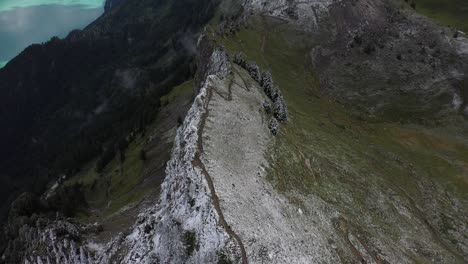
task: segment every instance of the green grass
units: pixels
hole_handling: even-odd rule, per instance
[[[150,189],[143,190],[138,192],[133,191],[136,186],[142,182],[143,178],[143,171],[144,163],[140,158],[140,151],[144,145],[145,139],[139,136],[135,141],[130,144],[126,152],[126,157],[125,162],[121,163],[118,155],[107,165],[101,173],[96,172],[95,161],[89,164],[79,173],[70,179],[66,184],[71,184],[77,182],[83,184],[85,188],[85,196],[90,207],[96,209],[100,210],[103,216],[107,216],[116,212],[124,206],[140,200]]]
[[[219,252],[218,255],[218,260],[217,264],[233,264],[233,263],[229,258],[224,252]]]
[[[125,153],[125,160],[122,164],[118,153],[111,162],[105,166],[101,173],[96,172],[96,161],[93,161],[88,164],[78,173],[67,180],[65,184],[70,185],[76,183],[81,183],[84,187],[86,199],[90,207],[90,211],[98,211],[97,218],[109,216],[117,212],[126,206],[132,204],[137,203],[150,193],[155,191],[160,187],[156,184],[142,184],[145,179],[150,176],[148,170],[148,166],[154,166],[155,162],[160,163],[164,166],[164,162],[169,159],[171,145],[164,148],[165,153],[157,153],[156,160],[141,160],[140,153],[142,149],[146,149],[147,144],[154,135],[161,136],[159,120],[162,120],[157,118],[154,123],[148,126],[147,131],[144,135],[140,134],[136,135],[135,139],[130,143]],[[192,86],[194,81],[188,81],[178,86],[173,88],[170,93],[160,99],[164,107],[173,107],[180,98],[188,98],[193,93]],[[80,214],[80,219],[86,221],[92,215]],[[158,144],[166,144],[163,141]]]
[[[177,97],[188,95],[193,92],[193,80],[190,80],[172,89],[170,93],[160,98],[161,105],[166,105],[173,102]]]
[[[416,11],[417,11],[441,23],[446,26],[456,28],[468,33],[468,1],[464,0],[413,0],[416,4]]]
[[[217,42],[225,46],[231,54],[241,51],[250,59],[256,61],[262,69],[271,71],[287,102],[291,120],[284,126],[267,155],[271,166],[269,170],[268,178],[278,190],[290,198],[292,203],[299,204],[293,193],[314,194],[336,206],[353,220],[356,225],[361,224],[362,212],[367,212],[373,223],[385,230],[385,234],[397,241],[401,235],[400,230],[394,226],[403,224],[412,225],[394,209],[394,218],[378,213],[378,209],[373,209],[374,203],[380,193],[385,194],[391,191],[403,199],[419,215],[419,208],[427,203],[424,193],[425,189],[431,181],[442,188],[433,194],[437,198],[435,210],[448,210],[452,207],[444,197],[445,190],[462,199],[466,199],[468,195],[468,147],[463,138],[459,138],[458,129],[446,128],[442,131],[395,123],[379,123],[369,124],[352,116],[343,106],[332,102],[319,95],[319,84],[310,66],[310,50],[314,45],[312,37],[297,31],[282,22],[263,18],[255,18],[252,24],[232,38],[214,36]]]
[[[197,247],[198,242],[197,241],[197,236],[195,232],[190,231],[186,231],[184,234],[183,238],[184,240],[184,247],[185,245],[187,255],[191,256]]]

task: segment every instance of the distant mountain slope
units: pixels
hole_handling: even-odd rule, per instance
[[[29,47],[0,71],[0,119],[2,147],[0,151],[1,196],[5,201],[12,191],[16,193],[32,186],[40,187],[51,179],[63,173],[68,174],[74,172],[85,162],[100,154],[104,149],[113,148],[116,143],[134,130],[141,130],[156,115],[160,96],[168,92],[171,87],[186,80],[191,74],[191,63],[193,56],[194,34],[210,19],[216,4],[211,1],[196,2],[190,1],[144,1],[127,1],[104,15],[83,31],[74,31],[65,39],[54,38],[42,45],[37,44]]]

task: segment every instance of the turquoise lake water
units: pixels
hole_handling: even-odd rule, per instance
[[[0,0],[0,68],[2,67],[25,48],[34,43],[42,43],[54,36],[65,37],[72,29],[80,29],[84,27],[101,15],[103,11],[104,0]]]

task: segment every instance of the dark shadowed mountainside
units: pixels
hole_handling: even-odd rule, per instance
[[[112,1],[113,9],[108,10],[102,17],[82,31],[73,31],[64,39],[52,38],[48,43],[31,45],[0,71],[0,135],[2,147],[0,151],[1,199],[6,201],[23,190],[39,190],[50,180],[62,174],[69,174],[78,171],[81,165],[98,155],[107,151],[111,157],[118,142],[134,130],[142,130],[154,118],[159,106],[159,97],[168,92],[169,88],[184,81],[192,75],[193,48],[196,42],[196,34],[211,16],[216,5],[215,1],[132,1]],[[2,216],[10,203],[6,202],[1,205]]]

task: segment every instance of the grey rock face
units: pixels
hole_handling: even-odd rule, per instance
[[[325,23],[327,23],[326,18],[329,10],[328,9],[330,5],[334,4],[338,5],[345,1],[319,0],[277,0],[273,1],[251,0],[247,0],[245,3],[246,10],[252,13],[267,15],[277,17],[291,22],[300,26],[307,31],[315,31]]]
[[[76,263],[83,264],[94,263],[92,254],[82,242],[83,234],[90,232],[94,232],[92,226],[84,226],[70,222],[59,215],[53,221],[41,215],[34,215],[27,220],[23,222],[17,233],[16,239],[10,242],[6,250],[5,255],[9,258],[4,260],[10,263],[23,260],[25,264],[34,263],[64,263],[69,264]],[[15,256],[16,252],[21,253],[21,256]],[[16,248],[20,244],[22,248]],[[16,261],[12,260],[16,257]]]
[[[209,75],[215,75],[222,79],[225,76],[229,73],[230,69],[229,61],[227,55],[222,48],[216,47],[214,45],[207,35],[203,34],[198,38],[198,44],[197,63],[198,67],[195,79],[196,88],[201,88]],[[198,93],[198,89],[196,92]]]
[[[330,19],[336,21],[335,25],[327,29],[329,38],[328,43],[316,48],[311,55],[315,70],[319,75],[323,93],[337,100],[356,112],[371,118],[383,118],[397,121],[420,120],[431,121],[450,119],[457,115],[462,110],[454,103],[464,92],[458,88],[466,78],[468,63],[454,48],[455,41],[449,31],[438,26],[409,10],[399,10],[390,1],[366,1],[346,2],[329,6]]]
[[[202,81],[203,85],[190,110],[183,124],[178,130],[171,159],[167,165],[165,182],[162,186],[161,200],[159,204],[141,215],[141,219],[130,236],[126,240],[127,254],[123,259],[123,263],[152,263],[159,260],[168,263],[215,263],[221,255],[226,256],[238,255],[238,246],[224,226],[218,224],[221,216],[216,209],[212,187],[203,164],[204,160],[199,158],[202,152],[201,133],[205,122],[206,108],[215,87],[223,85],[223,81],[230,72],[230,65],[223,49],[215,48],[208,60],[208,67],[203,68],[206,72],[206,80]]]

